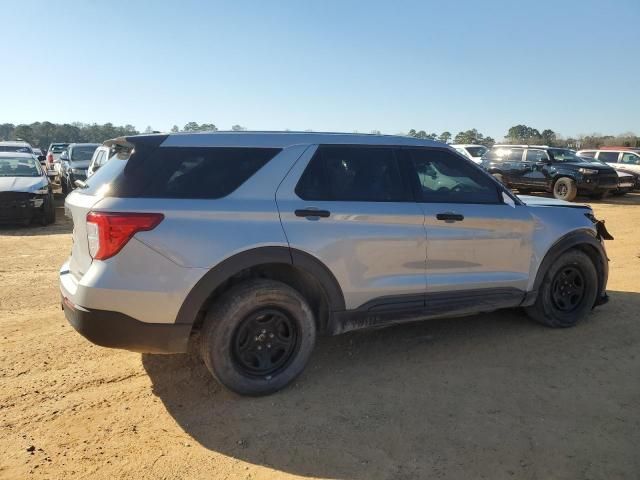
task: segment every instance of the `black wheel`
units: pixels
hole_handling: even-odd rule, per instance
[[[56,211],[54,203],[54,199],[53,194],[50,194],[47,199],[45,206],[45,210],[44,212],[42,221],[43,225],[49,225],[55,223],[56,217]]]
[[[536,303],[532,306],[526,308],[528,315],[538,322],[551,327],[571,327],[587,315],[594,305],[598,291],[598,282],[596,269],[590,258],[584,253],[578,250],[569,250],[556,260],[546,274],[538,292]]]
[[[263,395],[272,393],[287,385],[301,373],[307,362],[315,343],[316,331],[314,316],[306,301],[296,290],[280,282],[269,280],[252,280],[238,286],[225,293],[209,310],[206,316],[200,341],[200,353],[208,369],[227,388],[243,395]]]
[[[577,187],[576,183],[573,179],[566,177],[560,177],[555,183],[553,189],[553,196],[557,199],[568,201],[573,201],[577,195]]]

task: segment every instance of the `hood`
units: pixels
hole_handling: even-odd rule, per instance
[[[559,200],[554,198],[549,198],[525,195],[518,195],[518,197],[524,204],[528,206],[541,207],[557,207],[580,208],[584,208],[588,209],[592,208],[589,205],[577,203],[568,202],[563,200]]]
[[[38,187],[46,185],[47,182],[41,177],[0,177],[0,192],[30,192],[38,189]]]
[[[569,165],[578,168],[586,168],[603,171],[612,173],[613,169],[614,170],[612,166],[605,165],[599,162],[563,162],[558,165]]]
[[[90,160],[87,160],[83,161],[73,161],[69,162],[69,168],[78,169],[88,169],[90,162]]]

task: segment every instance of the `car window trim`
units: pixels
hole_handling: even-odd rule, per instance
[[[393,145],[379,145],[357,144],[338,144],[318,143],[315,151],[299,177],[294,188],[294,194],[301,200],[307,202],[328,202],[367,203],[416,203],[415,195],[411,187],[408,183],[400,161],[395,151],[397,147]],[[310,166],[316,156],[320,152],[323,147],[346,148],[352,148],[383,149],[390,150],[398,171],[403,192],[407,192],[404,199],[400,200],[337,200],[333,199],[311,200],[302,198],[298,192],[298,187],[305,173]]]
[[[513,199],[516,205],[522,205],[522,202],[493,178],[489,176],[489,180],[493,182],[496,190],[496,201],[491,203],[484,202],[464,201],[455,201],[451,200],[444,202],[440,202],[425,200],[422,196],[423,191],[416,171],[409,155],[403,159],[407,164],[408,174],[411,178],[411,189],[415,203],[430,204],[441,204],[496,205],[506,205],[502,197],[502,193],[506,193],[509,197]],[[459,155],[447,148],[414,146],[399,146],[394,148],[398,150],[416,150],[441,151],[450,154],[454,157],[462,157],[458,159],[467,162],[473,168],[478,169],[481,173],[486,174],[484,170],[476,164],[468,159]]]

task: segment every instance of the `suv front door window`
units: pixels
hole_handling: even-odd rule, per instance
[[[417,199],[424,212],[427,238],[427,308],[430,295],[445,292],[454,286],[468,294],[475,290],[504,288],[509,287],[525,290],[529,273],[533,224],[526,208],[514,207],[502,203],[502,188],[482,170],[447,151],[424,148],[401,149],[399,155],[409,162],[409,171],[412,178]]]

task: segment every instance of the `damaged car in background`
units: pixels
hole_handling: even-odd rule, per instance
[[[7,223],[21,223],[28,226],[34,220],[46,225],[55,222],[55,210],[52,186],[47,175],[37,158],[32,153],[8,152],[0,152],[0,222]]]

